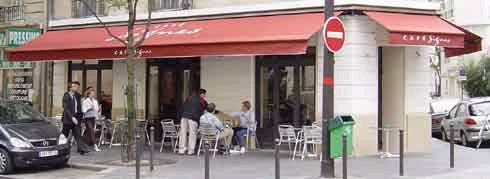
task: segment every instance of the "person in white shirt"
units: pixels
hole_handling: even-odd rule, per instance
[[[235,117],[239,117],[240,119],[240,125],[241,126],[236,129],[235,138],[237,139],[240,146],[240,153],[245,153],[246,140],[245,137],[247,133],[247,130],[250,130],[250,132],[255,132],[256,128],[256,124],[257,125],[255,120],[254,115],[251,111],[251,103],[248,101],[243,101],[242,104],[241,111],[232,113],[231,115]]]
[[[96,143],[95,130],[95,121],[97,118],[100,111],[99,104],[96,98],[96,95],[95,90],[87,90],[85,98],[82,103],[82,111],[84,115],[84,117],[86,128],[84,135],[85,140],[88,145],[93,146],[95,151],[100,151]]]

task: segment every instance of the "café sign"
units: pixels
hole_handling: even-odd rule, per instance
[[[19,46],[27,42],[28,41],[33,39],[41,35],[41,30],[39,29],[35,29],[13,28],[9,28],[2,31],[0,31],[0,49],[1,47],[8,48],[14,48]],[[32,68],[32,63],[30,62],[9,62],[5,57],[4,50],[0,50],[0,69],[21,69]]]
[[[464,35],[450,34],[437,34],[415,33],[390,33],[390,43],[392,44],[411,45],[434,46],[448,47],[459,48],[464,47]]]

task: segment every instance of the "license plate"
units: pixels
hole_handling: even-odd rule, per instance
[[[39,157],[47,157],[54,156],[58,155],[58,151],[56,150],[54,151],[43,151],[39,152]]]

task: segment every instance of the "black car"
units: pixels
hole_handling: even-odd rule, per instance
[[[33,166],[38,166],[47,165],[59,167],[66,165],[70,157],[70,146],[66,137],[60,133],[60,131],[42,115],[31,106],[22,102],[0,99],[0,174],[6,174],[10,173],[16,168],[23,168]]]

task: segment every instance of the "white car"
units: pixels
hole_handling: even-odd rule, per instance
[[[482,128],[482,126],[489,124],[488,114],[490,114],[490,97],[486,97],[482,98],[473,98],[461,101],[455,106],[453,108],[441,123],[441,131],[443,140],[449,140],[450,134],[450,124],[454,124],[454,140],[460,142],[466,146],[474,146],[480,139],[479,135]],[[482,137],[485,141],[490,139],[490,132],[484,128]]]
[[[432,131],[433,135],[435,135],[439,136],[441,131],[441,123],[443,119],[447,116],[449,112],[460,100],[456,98],[447,98],[443,99],[438,99],[430,102],[430,110],[432,127]]]

